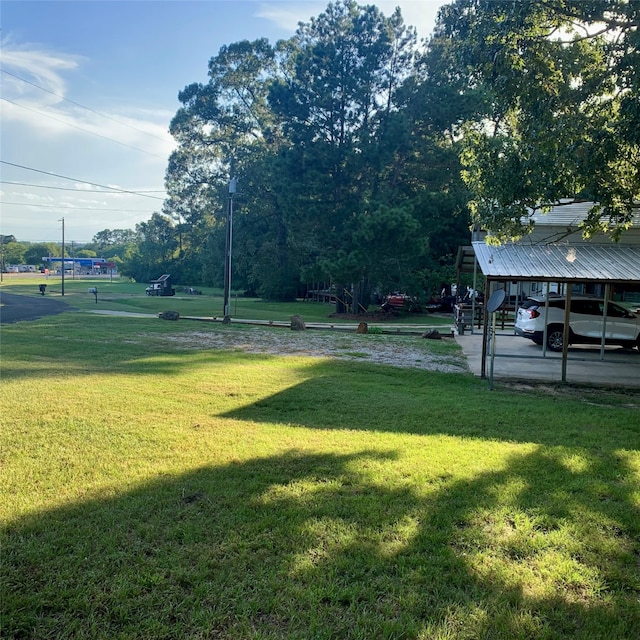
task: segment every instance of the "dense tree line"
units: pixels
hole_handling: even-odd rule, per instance
[[[229,179],[238,178],[238,192],[234,195],[233,286],[273,300],[291,299],[311,283],[331,283],[346,294],[342,310],[366,307],[373,291],[403,290],[415,294],[437,290],[441,281],[451,279],[456,248],[468,241],[470,225],[477,224],[490,231],[497,242],[527,233],[529,213],[574,198],[598,202],[584,228],[585,235],[604,230],[617,239],[629,224],[634,205],[640,198],[639,0],[457,0],[441,9],[434,33],[427,43],[419,46],[414,29],[405,25],[398,9],[386,18],[377,8],[340,0],[299,28],[291,39],[272,44],[262,39],[225,45],[209,62],[209,82],[189,85],[179,94],[181,105],[169,127],[179,146],[169,160],[166,178],[168,197],[163,208],[128,237],[118,239],[125,272],[141,281],[170,270],[179,282],[222,286]]]
[[[225,46],[209,63],[209,83],[189,85],[179,96],[182,106],[170,125],[179,147],[170,159],[167,175],[168,199],[163,212],[181,229],[182,239],[176,259],[198,247],[202,277],[220,285],[228,201],[227,185],[231,176],[238,178],[238,192],[234,198],[234,284],[270,299],[290,299],[311,283],[333,283],[353,310],[367,307],[373,290],[384,292],[400,288],[415,292],[438,287],[444,266],[451,265],[458,245],[468,239],[468,195],[460,177],[457,144],[444,117],[438,122],[421,106],[417,80],[422,61],[414,29],[406,26],[399,11],[387,18],[376,8],[347,1],[330,4],[323,14],[300,26],[292,39],[271,45],[264,39]]]

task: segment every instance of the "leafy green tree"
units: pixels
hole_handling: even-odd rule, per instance
[[[78,258],[93,258],[97,257],[97,252],[86,248],[81,248],[83,249],[80,249],[75,252],[75,256]]]
[[[104,250],[117,245],[124,245],[136,241],[136,232],[130,229],[106,229],[97,233],[92,240],[91,244],[95,245],[97,251],[105,252]]]
[[[398,239],[411,237],[417,226],[411,206],[407,206],[401,187],[386,179],[398,170],[398,143],[390,134],[393,117],[399,106],[396,100],[398,89],[411,72],[416,39],[414,30],[405,26],[399,11],[386,19],[375,6],[361,7],[354,2],[346,1],[329,5],[324,13],[300,27],[285,49],[289,54],[289,74],[272,86],[270,101],[285,122],[284,130],[292,144],[285,150],[290,168],[295,166],[293,188],[288,192],[294,208],[301,214],[296,235],[304,245],[310,261],[307,269],[324,272],[343,291],[349,291],[348,299],[338,297],[356,311],[368,305],[370,292],[389,253],[398,261],[411,252],[393,244]],[[381,237],[371,230],[390,234],[388,242],[381,242]]]
[[[253,42],[244,41],[224,47],[209,63],[209,81],[206,85],[192,84],[178,95],[183,106],[173,119],[170,130],[180,145],[170,159],[166,180],[169,197],[164,211],[183,225],[185,242],[181,246],[181,258],[199,253],[199,266],[204,283],[222,285],[224,270],[225,230],[229,202],[228,185],[231,177],[239,176],[243,191],[236,199],[234,222],[234,244],[240,244],[239,259],[234,262],[234,285],[249,286],[250,272],[249,256],[256,257],[268,240],[264,235],[251,237],[245,230],[256,226],[255,218],[270,214],[273,199],[268,196],[271,180],[264,170],[265,157],[273,154],[278,138],[278,129],[267,103],[268,85],[276,69],[274,50],[264,38]]]
[[[425,65],[417,66],[416,30],[406,26],[398,10],[386,18],[375,6],[362,7],[350,0],[329,4],[325,12],[300,27],[292,38],[272,46],[264,39],[225,46],[209,63],[209,83],[188,85],[179,97],[182,104],[170,127],[179,145],[169,161],[166,181],[169,197],[162,212],[176,223],[179,239],[175,267],[200,271],[203,282],[222,285],[229,177],[238,176],[238,193],[234,196],[233,257],[233,285],[274,300],[292,299],[305,284],[317,280],[334,283],[344,295],[338,311],[366,309],[373,290],[411,287],[417,291],[425,284],[424,269],[451,260],[460,235],[468,236],[468,213],[459,174],[458,142],[446,109],[440,108],[436,117],[425,116]]]
[[[542,2],[498,2],[494,0],[459,0],[442,8],[430,48],[442,78],[462,95],[483,99],[484,110],[465,122],[462,156],[465,180],[473,194],[472,207],[474,216],[500,240],[515,238],[527,232],[530,210],[545,209],[570,197],[597,202],[583,230],[587,236],[603,230],[618,239],[631,220],[634,201],[640,200],[640,110],[638,78],[638,2],[622,0],[546,0]]]
[[[61,246],[55,243],[35,243],[33,244],[29,244],[24,253],[24,259],[26,264],[43,265],[43,257],[49,256],[60,257],[61,253]]]
[[[29,245],[25,243],[15,241],[15,237],[12,242],[2,242],[2,264],[3,266],[11,264],[25,264],[25,254]],[[42,261],[39,259],[38,264]],[[14,236],[6,236],[12,238]]]
[[[93,238],[93,242],[86,245],[76,254],[80,257],[102,257],[116,264],[119,272],[130,276],[129,267],[134,271],[136,270],[130,265],[130,261],[136,252],[138,243],[141,239],[136,231],[131,229],[106,229],[97,233]]]
[[[156,212],[152,216],[150,220],[136,225],[136,233],[139,240],[134,249],[123,264],[121,269],[122,273],[140,282],[153,280],[163,273],[171,273],[175,262],[178,244],[177,234],[174,224],[168,217]]]

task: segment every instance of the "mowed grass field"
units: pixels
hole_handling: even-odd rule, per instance
[[[125,279],[104,277],[65,277],[63,297],[61,276],[37,274],[4,274],[3,292],[40,298],[38,287],[41,283],[46,285],[45,297],[63,301],[76,309],[152,313],[173,310],[179,312],[181,316],[223,318],[223,290],[209,288],[199,288],[201,295],[192,295],[187,292],[188,287],[175,284],[175,296],[159,297],[145,295],[146,283],[129,282]],[[335,322],[358,325],[359,320],[367,318],[342,317],[334,318],[335,304],[300,300],[288,303],[267,302],[258,298],[245,297],[234,291],[230,297],[230,314],[232,318],[268,321],[289,321],[293,314],[299,315],[308,323],[326,323]],[[452,324],[452,315],[421,313],[398,313],[372,318],[376,325],[385,324],[410,323],[422,326],[444,326],[447,330]],[[379,305],[372,304],[369,309],[371,315],[380,310]],[[98,296],[88,292],[93,288],[98,290]]]
[[[638,639],[640,628],[640,396],[636,390],[598,391],[577,387],[495,388],[467,374],[448,374],[357,362],[181,347],[172,336],[194,330],[194,323],[100,316],[75,312],[2,327],[1,432],[2,638],[84,638],[367,639],[584,638]],[[249,343],[252,329],[196,322],[198,331],[245,331]],[[358,339],[395,340],[394,336],[364,335]]]

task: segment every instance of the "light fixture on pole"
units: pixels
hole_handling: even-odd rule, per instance
[[[226,230],[225,265],[224,284],[223,323],[227,324],[230,323],[230,299],[232,272],[232,251],[233,229],[233,196],[235,195],[237,187],[237,179],[232,177],[229,182],[228,189],[228,208]]]

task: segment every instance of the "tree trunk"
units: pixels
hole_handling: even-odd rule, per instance
[[[364,279],[352,287],[353,294],[351,303],[352,313],[357,314],[367,312],[370,301],[371,293],[371,287],[368,279]]]
[[[336,299],[335,314],[344,314],[348,312],[348,295],[347,297],[348,290],[346,286],[341,284],[336,284]]]

